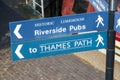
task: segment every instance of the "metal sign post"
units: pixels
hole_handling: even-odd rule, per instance
[[[106,60],[106,79],[104,80],[113,80],[114,78],[114,64],[115,50],[115,37],[114,24],[114,15],[116,7],[115,8],[116,2],[116,0],[109,0],[109,22],[108,27],[109,25],[108,30],[108,46]]]

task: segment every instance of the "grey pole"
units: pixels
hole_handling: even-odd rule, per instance
[[[26,6],[28,4],[28,0],[26,0]]]
[[[108,46],[107,50],[106,63],[106,75],[105,80],[114,80],[114,64],[115,50],[115,37],[114,24],[114,15],[116,8],[116,0],[109,0],[109,18],[108,27],[109,25],[108,30]]]

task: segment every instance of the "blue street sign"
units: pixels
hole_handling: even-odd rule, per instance
[[[35,39],[46,38],[56,36],[61,36],[74,33],[75,32],[84,32],[96,30],[103,30],[107,29],[108,25],[108,12],[95,12],[93,13],[76,14],[74,15],[64,16],[58,17],[46,18],[34,20],[28,20],[15,22],[11,22],[10,24],[10,28],[11,42],[22,41],[34,40]]]
[[[107,32],[105,31],[103,32],[98,32],[82,34],[71,36],[55,38],[53,38],[42,40],[37,40],[26,42],[21,42],[13,43],[11,44],[12,52],[12,60],[14,61],[21,60],[25,60],[35,58],[45,57],[49,56],[53,56],[61,54],[67,54],[75,52],[79,52],[83,51],[94,50],[103,48],[107,48]]]
[[[90,2],[94,7],[97,11],[108,11],[108,5],[107,1],[103,0],[89,0]]]
[[[114,25],[114,30],[120,33],[120,13],[116,12],[115,12]]]

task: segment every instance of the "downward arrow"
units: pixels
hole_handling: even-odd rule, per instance
[[[20,53],[21,47],[22,49],[23,44],[22,44],[18,45],[18,46],[15,52],[17,56],[21,59],[25,57]]]
[[[21,28],[22,24],[18,24],[15,29],[14,32],[14,33],[18,39],[19,39],[23,38],[19,32],[20,28]]]

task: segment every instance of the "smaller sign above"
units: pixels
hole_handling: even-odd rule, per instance
[[[115,12],[114,25],[114,30],[120,33],[120,13],[116,12]]]
[[[22,42],[14,43],[11,44],[12,52],[12,57],[13,61],[22,60],[30,59],[35,58],[45,57],[49,56],[53,56],[61,54],[67,54],[75,52],[79,52],[83,51],[94,50],[98,49],[107,48],[107,32],[95,32],[93,33],[89,33],[77,35],[64,37],[48,39],[44,40],[38,40],[26,42]]]
[[[97,11],[108,11],[108,3],[104,0],[89,0],[90,2]]]

